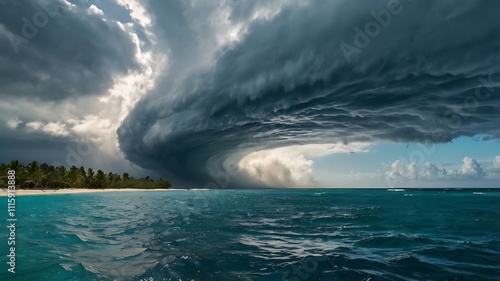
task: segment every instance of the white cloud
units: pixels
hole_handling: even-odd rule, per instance
[[[104,15],[103,11],[94,5],[91,5],[88,9],[89,12],[95,14],[103,16]]]
[[[37,121],[32,121],[34,122],[29,122],[26,124],[26,128],[27,127],[34,130],[38,130],[44,125],[41,122]]]
[[[488,170],[489,175],[494,178],[499,179],[500,179],[500,156],[496,156],[494,160],[492,166],[494,167],[490,167]]]
[[[148,13],[145,7],[140,1],[136,0],[116,0],[117,4],[118,4],[127,8],[130,10],[130,15],[141,25],[145,27],[147,27],[151,26],[152,22],[152,17],[150,13]]]
[[[386,178],[389,182],[400,181],[439,180],[444,180],[474,178],[482,178],[487,176],[480,164],[475,159],[468,157],[464,157],[461,167],[458,169],[450,169],[440,168],[433,164],[428,162],[423,165],[418,165],[415,163],[404,163],[399,160],[397,160],[391,163],[385,173]]]
[[[71,9],[73,9],[77,8],[77,6],[69,1],[67,0],[63,0],[60,2],[64,4]]]
[[[446,176],[447,175],[447,171],[444,169],[439,168],[435,165],[431,163],[427,162],[429,163],[425,163],[424,168],[420,171],[419,175],[424,178],[429,178],[427,179],[434,178],[441,178]]]
[[[260,183],[270,186],[297,187],[311,187],[319,185],[312,175],[313,171],[314,161],[310,159],[331,154],[342,153],[364,152],[368,151],[370,144],[362,143],[353,143],[351,144],[316,144],[291,146],[259,151],[251,153],[243,157],[238,164],[239,169],[250,178]]]
[[[266,152],[261,152],[246,156],[239,164],[241,169],[251,178],[270,186],[297,187],[308,187],[314,185],[314,180],[312,176],[312,171],[314,162],[305,158],[304,154],[296,153],[285,155],[279,155],[278,153]]]
[[[459,175],[473,177],[480,177],[485,175],[483,168],[482,168],[476,160],[469,157],[464,157],[463,162],[461,169],[456,173]]]
[[[27,128],[33,131],[37,131],[42,132],[48,135],[64,137],[68,136],[70,133],[65,123],[59,121],[57,122],[49,122],[45,124],[39,121],[34,121],[32,122],[28,122],[26,125]]]
[[[6,121],[6,125],[11,129],[15,129],[22,123],[24,122],[20,121],[17,117]]]
[[[68,136],[69,134],[68,129],[67,131],[66,125],[62,122],[49,122],[41,128],[43,132],[48,133],[46,134],[57,136]]]

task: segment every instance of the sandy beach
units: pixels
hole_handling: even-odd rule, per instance
[[[126,188],[122,189],[64,189],[52,190],[46,189],[48,190],[32,189],[22,189],[16,190],[15,194],[16,196],[39,195],[46,195],[69,194],[93,193],[112,192],[122,192],[145,191],[168,191],[171,189],[141,189]],[[3,188],[0,191],[0,196],[7,196],[7,189]]]

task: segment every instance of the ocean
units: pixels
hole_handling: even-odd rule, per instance
[[[139,281],[178,280],[290,280],[355,280],[364,281],[387,280],[500,280],[500,192],[481,190],[448,191],[444,190],[360,189],[275,189],[271,190],[196,190],[129,192],[16,197],[16,231],[15,274],[8,272],[7,257],[9,250],[7,243],[8,229],[3,227],[0,247],[2,259],[0,280],[32,281],[45,280],[135,280]],[[7,226],[7,197],[0,197],[1,218]]]

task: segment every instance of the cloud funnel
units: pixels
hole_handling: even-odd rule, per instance
[[[498,32],[500,21],[496,14],[500,5],[493,2],[473,2],[463,5],[457,1],[425,2],[400,1],[399,12],[379,26],[380,31],[369,38],[369,43],[347,59],[341,43],[355,46],[358,30],[366,32],[366,26],[377,19],[372,16],[388,9],[387,1],[371,1],[360,6],[350,1],[327,3],[312,1],[280,5],[272,16],[246,21],[247,25],[236,42],[224,45],[213,52],[213,59],[202,67],[192,67],[181,77],[171,74],[136,105],[118,130],[120,146],[127,158],[140,166],[168,174],[179,182],[200,185],[213,181],[213,174],[230,165],[238,165],[239,160],[250,153],[261,150],[295,145],[386,141],[434,143],[448,142],[457,137],[483,134],[499,139],[500,79],[500,39]],[[230,187],[249,186],[249,180],[242,174],[231,177]],[[207,39],[190,28],[180,31],[200,45]],[[238,13],[229,15],[230,20],[240,23],[246,19],[237,18],[245,7],[238,6]],[[192,62],[172,62],[179,68],[192,66]]]

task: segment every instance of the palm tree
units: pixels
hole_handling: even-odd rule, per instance
[[[87,176],[86,180],[87,184],[86,185],[90,188],[94,187],[93,186],[93,181],[94,173],[93,169],[89,168],[88,168],[87,172]]]
[[[29,174],[29,180],[26,180],[25,183],[27,183],[29,188],[30,184],[33,184],[35,188],[37,188],[42,185],[43,182],[46,177],[47,177],[45,173],[41,168],[37,168],[36,170]]]
[[[155,187],[160,188],[167,189],[171,187],[171,184],[170,180],[166,179],[164,179],[160,178],[156,183]]]
[[[14,160],[9,163],[8,168],[11,170],[15,170],[17,175],[18,172],[19,174],[23,169],[24,171],[24,166],[18,160]]]
[[[2,174],[2,175],[7,173],[7,171],[8,165],[3,163],[1,163],[0,166],[0,171]]]
[[[59,166],[54,169],[53,175],[51,179],[51,187],[56,187],[58,188],[66,186],[71,186],[66,180],[65,182],[66,169],[67,168],[63,166]]]
[[[87,176],[85,170],[85,169],[82,165],[79,170],[80,174],[80,178],[83,182],[83,188],[87,188]]]
[[[121,179],[120,175],[111,172],[107,174],[107,181],[109,186],[112,187],[116,187],[116,183],[121,181]]]
[[[32,173],[36,171],[39,167],[39,163],[36,161],[32,161],[27,167],[28,172]]]
[[[55,167],[46,163],[44,163],[40,165],[41,169],[45,172],[45,179],[41,184],[42,190],[44,187],[48,187],[50,183],[51,183],[55,180],[53,179],[57,179],[57,175],[55,169]]]
[[[10,170],[14,170],[16,174],[16,184],[20,184],[21,183],[25,180],[24,178],[25,174],[25,170],[23,165],[20,161],[16,160],[13,160],[15,161],[11,161],[7,166],[7,169]]]
[[[3,187],[7,186],[8,179],[8,175],[7,174],[9,169],[7,164],[2,163],[1,165],[0,163],[0,185]]]
[[[79,184],[80,172],[78,168],[77,167],[73,165],[69,170],[67,174],[66,173],[66,178],[70,187],[72,188],[78,185]]]
[[[105,187],[106,183],[106,176],[102,170],[98,170],[96,175],[95,178],[95,186],[98,187]]]
[[[91,167],[86,171],[84,167],[77,168],[76,166],[72,166],[68,171],[64,165],[56,167],[45,163],[40,164],[35,160],[25,166],[16,160],[6,164],[0,164],[0,173],[6,174],[8,170],[16,170],[16,183],[22,187],[34,187],[43,189],[47,187],[56,188],[67,186],[72,187],[94,188],[123,187],[152,188],[170,188],[172,183],[167,179],[154,180],[148,176],[142,178],[136,179],[125,172],[122,177],[111,172],[107,174],[103,171],[99,169],[96,174]],[[7,177],[0,175],[0,184],[5,185]]]

